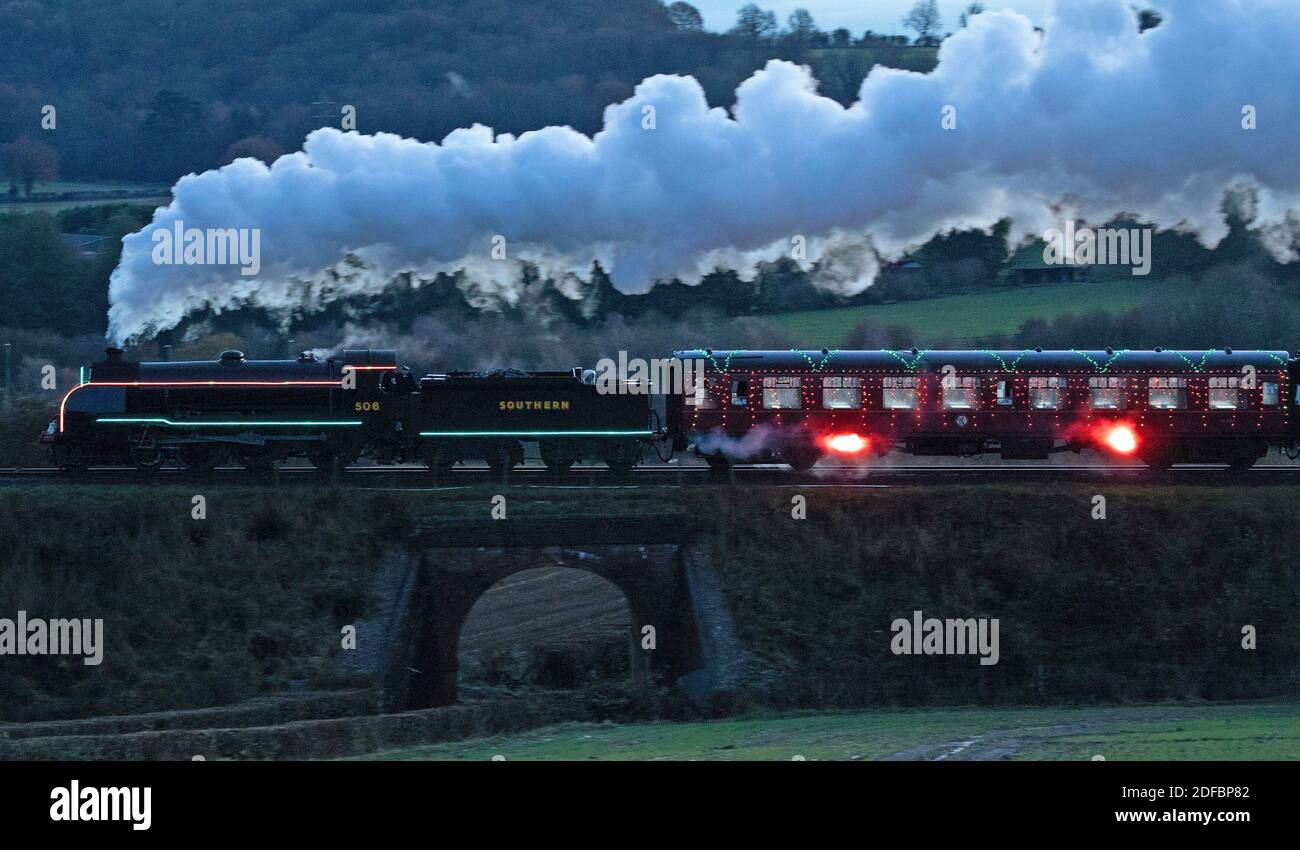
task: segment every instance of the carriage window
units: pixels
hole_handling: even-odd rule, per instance
[[[974,409],[978,407],[978,397],[979,379],[971,377],[955,377],[951,379],[952,386],[942,386],[943,408],[948,409]]]
[[[734,406],[746,406],[749,389],[749,381],[741,379],[734,379],[731,384],[731,404]]]
[[[771,409],[797,409],[801,407],[801,378],[797,376],[763,377],[763,407]]]
[[[1124,409],[1127,405],[1126,394],[1128,379],[1112,377],[1091,377],[1089,381],[1091,404],[1094,409]]]
[[[1031,409],[1061,409],[1061,391],[1067,387],[1067,379],[1063,377],[1052,377],[1041,376],[1029,378],[1029,396]]]
[[[1149,406],[1156,409],[1185,409],[1187,405],[1187,379],[1182,377],[1153,377],[1148,379],[1149,391]]]
[[[882,399],[883,407],[887,409],[911,409],[917,407],[917,394],[914,377],[884,377],[882,383],[883,388]]]
[[[847,377],[831,376],[822,378],[823,394],[823,407],[829,409],[855,409],[861,407],[861,378],[855,377]]]
[[[1278,384],[1275,382],[1262,382],[1262,404],[1266,406],[1276,406],[1278,403]]]
[[[1014,402],[1012,382],[1008,380],[1004,379],[997,382],[997,405],[1002,406],[1012,406]]]
[[[1208,405],[1210,409],[1237,409],[1240,405],[1239,378],[1235,377],[1210,377],[1208,380],[1209,386]]]
[[[699,385],[692,383],[685,386],[684,402],[687,407],[694,407],[698,410],[707,410],[716,409],[718,404],[714,394],[719,386],[725,386],[725,381],[717,378],[702,378],[703,392],[697,395]]]

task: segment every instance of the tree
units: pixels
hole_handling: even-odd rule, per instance
[[[774,12],[762,10],[755,3],[749,3],[738,10],[736,23],[730,31],[732,35],[739,36],[755,45],[759,42],[772,37],[778,28]]]
[[[959,15],[959,25],[964,29],[968,24],[970,18],[985,11],[985,7],[980,2],[973,2]]]
[[[851,46],[851,34],[849,30],[845,28],[838,28],[831,33],[831,46],[838,48],[845,48]]]
[[[17,140],[3,146],[0,150],[4,171],[10,182],[12,194],[16,194],[18,184],[23,186],[26,196],[30,198],[36,181],[46,181],[56,179],[58,172],[58,155],[51,146],[24,135]]]
[[[677,30],[686,31],[703,31],[703,17],[697,8],[688,3],[678,0],[667,7],[670,21]]]
[[[801,42],[807,42],[819,31],[810,12],[802,8],[797,8],[788,16],[786,34]]]
[[[903,19],[903,25],[917,33],[917,43],[931,44],[942,25],[937,0],[918,0],[911,10]]]

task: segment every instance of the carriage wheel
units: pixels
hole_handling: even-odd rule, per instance
[[[730,458],[723,454],[719,453],[701,455],[707,463],[712,473],[721,475],[726,473],[732,465]]]
[[[785,462],[795,471],[803,472],[812,468],[822,456],[816,448],[804,446],[791,449],[786,453]]]
[[[216,443],[191,443],[178,446],[177,455],[179,462],[188,470],[198,472],[211,472],[225,460],[227,452],[226,447]]]

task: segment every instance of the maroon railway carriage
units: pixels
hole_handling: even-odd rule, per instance
[[[1013,459],[1041,459],[1056,451],[1094,448],[1116,455],[1136,455],[1155,468],[1178,462],[1226,463],[1244,469],[1275,447],[1295,450],[1297,425],[1296,361],[1286,351],[1107,350],[1096,351],[722,351],[700,350],[674,352],[676,357],[704,361],[705,376],[703,395],[687,393],[670,405],[669,424],[679,450],[691,445],[715,467],[734,462],[780,461],[805,470],[826,454],[855,455],[899,449],[916,454],[969,456],[991,451]]]

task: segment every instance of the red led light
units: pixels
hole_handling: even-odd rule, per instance
[[[866,450],[869,445],[869,439],[855,433],[828,435],[823,441],[827,449],[837,453],[850,455],[858,454]]]

